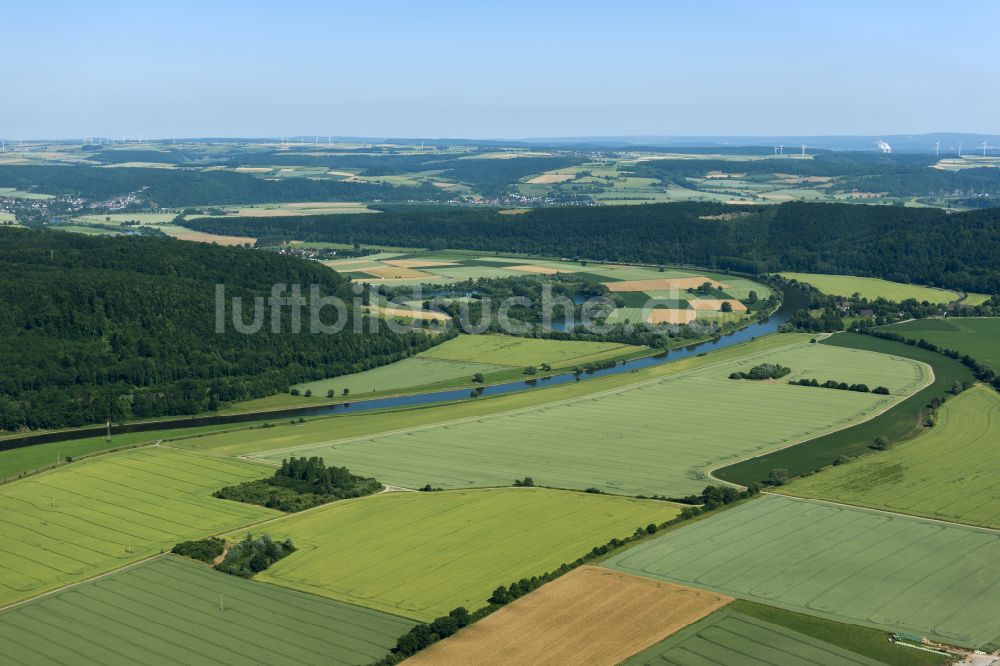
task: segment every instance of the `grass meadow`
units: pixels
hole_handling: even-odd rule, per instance
[[[853,461],[795,481],[788,486],[781,488],[781,492],[804,497],[825,499],[957,522],[1000,529],[1000,487],[996,479],[997,464],[1000,460],[1000,394],[986,386],[978,385],[943,403],[937,424],[916,438],[888,450],[867,455]]]
[[[257,458],[276,465],[289,455],[316,455],[387,483],[412,488],[429,484],[446,488],[459,488],[508,485],[516,478],[532,476],[539,485],[577,489],[596,488],[616,494],[681,496],[700,491],[706,485],[708,470],[727,461],[795,443],[865,419],[922,386],[929,378],[926,367],[907,359],[819,345],[803,343],[575,399],[509,412],[433,425],[257,454]],[[811,377],[889,386],[890,396],[788,385],[787,379]],[[780,363],[794,370],[787,378],[773,382],[734,381],[727,376],[764,362]],[[740,437],[732,437],[734,424],[738,424]]]
[[[604,564],[612,569],[707,589],[758,602],[852,624],[861,624],[884,630],[918,633],[939,641],[970,647],[983,646],[1000,637],[1000,614],[996,614],[996,599],[1000,589],[1000,532],[808,500],[768,495],[610,557]]]
[[[899,283],[875,278],[835,275],[782,272],[783,277],[810,284],[823,293],[847,297],[859,293],[870,300],[881,298],[897,302],[912,298],[920,302],[927,301],[933,303],[947,303],[960,299],[960,294],[947,290],[910,284]]]
[[[325,397],[331,388],[340,396],[347,387],[350,396],[404,392],[408,389],[429,389],[473,385],[473,376],[480,372],[487,382],[515,380],[523,376],[523,369],[528,366],[537,367],[546,362],[554,369],[566,368],[603,360],[639,356],[648,348],[611,343],[530,339],[497,334],[461,335],[419,354],[388,365],[357,373],[296,385],[301,392],[311,390],[314,397]]]
[[[268,469],[250,462],[202,456],[162,449],[138,449],[85,460],[0,487],[0,519],[4,532],[4,566],[0,572],[0,606],[110,570],[168,549],[179,541],[231,529],[277,515],[275,510],[211,498],[211,493],[223,486],[267,475]]]
[[[489,335],[462,335],[441,345],[432,348],[422,353],[420,357],[467,362],[472,361],[519,367],[536,366],[547,363],[554,368],[576,365],[582,365],[611,358],[619,358],[640,353],[645,349],[639,346],[614,343],[536,339],[493,334]]]
[[[258,575],[260,580],[420,620],[431,620],[462,604],[472,611],[485,605],[494,588],[525,577],[539,575],[574,560],[612,538],[631,535],[636,528],[666,521],[677,515],[678,507],[669,503],[533,488],[503,488],[454,492],[396,492],[341,502],[274,521],[257,529],[278,538],[292,537],[299,550]],[[242,538],[243,532],[233,532],[232,539]]]
[[[944,319],[929,319],[915,320],[889,326],[882,329],[912,339],[923,339],[946,349],[952,349],[968,355],[1000,372],[1000,317],[965,318],[956,317]]]
[[[0,652],[9,664],[182,664],[205,663],[362,665],[384,656],[399,637],[414,624],[405,619],[217,572],[199,563],[167,555],[83,584],[26,603],[0,613]]]

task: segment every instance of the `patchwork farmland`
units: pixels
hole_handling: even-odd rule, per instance
[[[1000,528],[1000,495],[994,471],[1000,456],[1000,394],[986,386],[978,385],[945,402],[940,409],[937,424],[914,439],[897,445],[887,451],[873,453],[815,475],[799,479],[779,490],[792,495],[823,499],[993,528]]]
[[[923,635],[946,643],[974,647],[986,645],[1000,638],[1000,616],[996,612],[996,596],[1000,591],[1000,570],[994,564],[1000,556],[1000,532],[814,501],[769,495],[616,555],[604,564],[612,569],[704,589],[843,622]]]
[[[495,665],[545,663],[612,665],[730,602],[726,596],[623,574],[585,565],[529,594],[455,636],[433,646],[409,661],[414,666],[452,663]]]
[[[280,538],[292,537],[299,550],[259,575],[259,580],[420,620],[431,620],[459,606],[475,609],[485,605],[492,591],[499,585],[550,571],[587,553],[593,547],[616,537],[630,536],[636,528],[667,521],[680,512],[676,504],[534,488],[507,488],[456,492],[398,492],[336,503],[254,528]],[[242,532],[235,532],[231,538],[242,538]]]
[[[285,449],[253,456],[276,465],[289,455],[314,455],[393,485],[415,488],[428,484],[448,488],[506,485],[526,475],[547,486],[582,489],[595,488],[616,494],[681,496],[698,492],[706,485],[710,469],[728,461],[788,445],[853,424],[889,407],[930,380],[927,367],[907,359],[822,345],[798,344],[589,396],[534,408],[371,436]],[[820,376],[889,387],[890,396],[795,386],[785,381]],[[733,381],[728,375],[764,362],[779,363],[795,370],[781,382]],[[727,436],[731,423],[740,423],[741,438]]]
[[[0,612],[0,650],[9,664],[224,663],[237,658],[242,663],[254,663],[362,665],[381,657],[413,623],[402,618],[212,571],[202,565],[173,556],[163,556],[112,574]]]
[[[172,547],[176,542],[220,530],[231,529],[277,515],[275,511],[256,506],[216,500],[210,494],[219,487],[267,475],[267,468],[250,462],[206,457],[161,448],[135,450],[89,459],[0,487],[0,507],[5,534],[4,557],[5,565],[0,573],[0,605],[17,601],[124,565]]]

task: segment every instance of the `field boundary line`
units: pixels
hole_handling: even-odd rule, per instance
[[[668,377],[675,377],[733,362],[734,358],[715,362],[663,376],[654,377],[630,384],[585,395],[478,416],[472,416],[429,424],[342,439],[329,440],[292,447],[286,447],[248,454],[243,454],[249,459],[254,459],[259,456],[306,450],[334,444],[346,444],[379,437],[389,436],[412,432],[418,432],[442,426],[463,424],[472,421],[510,416],[543,408],[554,407],[607,396],[622,391],[630,391],[659,382]],[[756,353],[758,354],[767,353],[812,344],[808,342],[797,342]]]
[[[917,520],[924,522],[948,526],[971,529],[995,535],[1000,536],[1000,529],[980,526],[917,515],[837,501],[818,498],[811,498],[788,494],[766,491],[762,491],[762,495],[782,498],[794,501],[822,504],[870,512],[884,515]]]
[[[86,579],[65,585],[7,605],[0,608],[0,614],[19,606],[63,592],[121,572],[138,566],[158,558],[164,557],[170,554],[169,552],[161,552],[146,557],[134,562],[129,563],[114,569],[98,574]]]
[[[904,357],[896,357],[908,360],[925,368],[929,378],[921,385],[917,387],[908,395],[876,412],[871,413],[862,419],[842,426],[818,435],[804,437],[798,440],[764,452],[760,452],[721,464],[714,465],[705,470],[707,478],[725,484],[737,487],[745,487],[743,486],[714,476],[715,471],[784,450],[823,437],[863,424],[883,414],[917,395],[921,391],[930,386],[937,380],[932,366],[921,361]]]

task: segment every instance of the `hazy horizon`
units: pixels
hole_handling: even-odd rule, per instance
[[[197,3],[183,0],[168,7],[135,8],[119,2],[45,2],[7,7],[7,32],[0,46],[0,66],[8,93],[0,111],[0,135],[8,138],[149,137],[276,137],[292,131],[295,135],[497,139],[654,136],[867,136],[956,132],[1000,134],[994,110],[1000,100],[991,41],[975,37],[984,26],[1000,25],[1000,5],[974,0],[947,7],[911,2],[826,2],[803,5],[783,0],[759,8],[731,1],[700,7],[640,3],[613,10],[600,3],[508,3],[501,7],[471,7],[458,2],[357,4],[295,3]]]

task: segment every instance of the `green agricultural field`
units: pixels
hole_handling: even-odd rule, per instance
[[[0,487],[0,512],[2,516],[4,565],[0,573],[0,605],[23,599],[121,566],[172,547],[176,542],[246,525],[276,515],[275,511],[252,505],[213,499],[210,494],[220,487],[267,475],[268,470],[250,462],[195,455],[162,448],[133,450],[84,460]]]
[[[879,297],[898,302],[912,297],[920,302],[927,301],[933,303],[946,303],[960,299],[960,294],[951,291],[918,285],[898,283],[876,278],[819,274],[784,272],[783,277],[810,284],[823,293],[847,297],[857,293],[871,301]]]
[[[580,365],[612,358],[620,358],[644,352],[644,347],[616,343],[569,341],[525,338],[502,335],[463,335],[419,354],[423,358],[465,362],[471,361],[518,367],[535,366],[547,363],[553,367]]]
[[[706,484],[709,470],[728,461],[785,446],[853,424],[883,410],[931,379],[927,367],[907,359],[821,345],[802,343],[645,381],[574,399],[488,416],[466,418],[431,426],[413,427],[380,435],[317,441],[312,447],[292,445],[256,456],[277,466],[288,454],[321,456],[331,462],[391,484],[412,488],[430,484],[447,488],[506,485],[526,474],[545,486],[582,489],[594,487],[611,493],[680,496],[700,491]],[[788,385],[800,376],[889,386],[891,396]],[[734,381],[727,377],[734,371],[745,371],[763,362],[779,363],[794,369],[790,376],[775,382]],[[739,437],[733,437],[734,425],[738,425]]]
[[[348,375],[296,385],[301,392],[312,391],[313,397],[323,398],[331,388],[340,397],[345,387],[352,398],[374,393],[380,394],[404,392],[408,389],[434,389],[473,385],[473,377],[477,372],[483,374],[486,382],[515,380],[522,377],[524,367],[547,363],[555,369],[580,366],[600,360],[636,357],[647,351],[644,347],[611,343],[568,341],[522,338],[496,334],[461,335],[417,355],[388,365]]]
[[[940,408],[938,424],[911,441],[795,481],[780,491],[804,497],[818,498],[987,527],[1000,528],[1000,486],[995,478],[1000,456],[1000,395],[988,387],[976,386],[949,400]]]
[[[134,447],[174,437],[185,437],[227,430],[235,430],[250,424],[221,424],[186,428],[170,428],[153,431],[115,434],[109,442],[105,437],[101,436],[32,445],[14,449],[0,450],[0,482],[16,478],[21,475],[65,464],[67,457],[75,459],[102,452]]]
[[[358,373],[305,383],[296,386],[302,393],[310,389],[314,397],[325,397],[332,388],[338,396],[342,395],[344,388],[348,389],[350,398],[360,397],[364,398],[365,394],[403,391],[409,389],[464,380],[470,384],[474,374],[479,373],[486,374],[510,370],[509,366],[484,363],[449,361],[418,356],[404,359],[394,363]]]
[[[1000,372],[1000,317],[966,318],[956,318],[915,320],[885,327],[884,330],[898,334],[910,339],[923,339],[945,349],[952,349],[968,355]]]
[[[410,620],[216,572],[201,564],[167,555],[83,584],[20,605],[0,613],[0,651],[9,664],[119,664],[196,663],[313,664],[364,665],[385,655],[398,637],[414,626]]]
[[[797,632],[791,629],[757,619],[726,607],[695,623],[690,625],[624,662],[624,666],[668,665],[675,666],[712,666],[730,663],[736,658],[742,666],[875,666],[882,663]]]
[[[884,436],[891,442],[903,441],[921,433],[930,414],[929,406],[933,399],[947,399],[955,383],[970,383],[975,380],[969,369],[959,362],[943,355],[913,346],[869,336],[850,333],[840,333],[825,339],[819,344],[896,355],[925,363],[933,369],[933,382],[908,398],[869,420],[849,428],[823,435],[794,446],[750,459],[716,470],[712,475],[729,482],[743,485],[767,480],[771,469],[786,469],[791,477],[815,471],[828,466],[842,456],[853,457],[870,452],[871,445],[875,438]]]
[[[1000,616],[995,609],[1000,588],[1000,532],[827,503],[776,496],[765,496],[617,554],[604,563],[608,567],[629,573],[707,589],[762,603],[852,624],[861,624],[884,630],[917,633],[939,641],[968,647],[981,646],[1000,638]]]
[[[389,493],[346,501],[274,521],[261,527],[277,538],[291,537],[299,550],[258,575],[257,579],[421,620],[431,620],[461,605],[473,610],[484,606],[495,587],[555,569],[615,537],[627,536],[648,523],[662,523],[677,515],[679,507],[668,503],[535,488],[503,488],[471,491]],[[241,538],[242,532],[234,532],[232,538]]]

